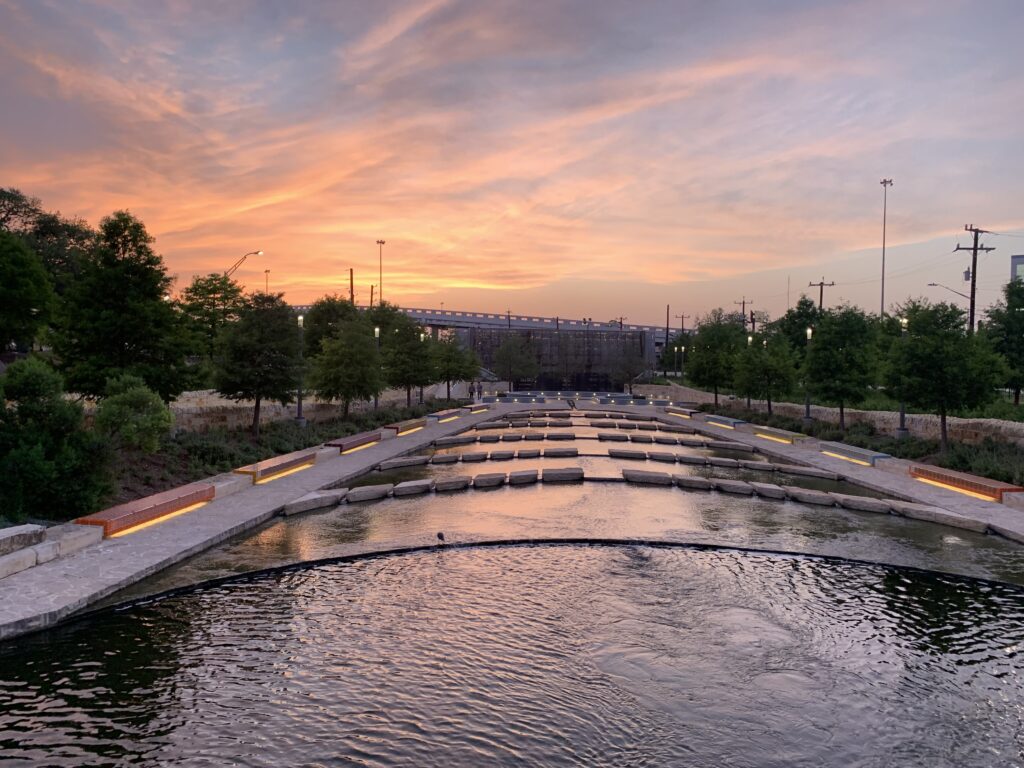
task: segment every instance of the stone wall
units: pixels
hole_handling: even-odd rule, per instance
[[[971,419],[947,417],[947,428],[950,439],[971,444],[981,442],[986,436],[1024,446],[1024,422],[1018,422],[993,419]],[[713,394],[700,390],[671,384],[667,385],[644,385],[634,386],[634,393],[655,397],[701,404],[714,402]],[[896,411],[867,411],[847,408],[846,413],[847,424],[862,423],[872,424],[879,433],[895,435],[900,417]],[[912,436],[939,440],[939,418],[934,414],[906,414],[906,424]],[[804,415],[804,405],[792,403],[773,403],[773,413],[799,418]],[[813,418],[838,424],[838,408],[821,407],[812,405],[811,411]],[[720,394],[719,403],[740,403],[742,399]],[[765,401],[751,400],[753,409],[767,411]]]

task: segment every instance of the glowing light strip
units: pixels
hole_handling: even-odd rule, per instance
[[[343,456],[372,446],[378,444],[379,441],[375,441],[367,443],[352,448],[340,451]]]
[[[730,425],[708,419],[707,423],[715,426],[731,430],[735,430],[735,427]]]
[[[758,432],[754,435],[763,439],[785,444],[792,444],[792,440],[778,437]]]
[[[483,413],[487,412],[488,409],[484,408],[481,409],[476,410],[472,410],[471,409],[470,414],[476,414]]]
[[[307,463],[265,476],[254,481],[254,484],[264,484],[272,481],[298,472],[306,469],[312,466],[314,462],[312,460]]]
[[[689,420],[691,419],[691,416],[684,414],[672,412],[669,412],[668,415],[670,415]]]
[[[982,500],[993,502],[997,501],[996,497],[972,491],[942,482],[921,477],[917,477],[916,480],[931,485],[950,490],[975,498]]]
[[[871,466],[873,465],[869,462],[853,458],[833,452],[825,451],[821,451],[822,454],[831,457],[840,459],[852,463],[864,466]]]
[[[438,421],[439,425],[441,423],[445,423],[453,421],[461,417],[457,416],[452,416],[447,418],[439,420]]]
[[[168,513],[159,517],[143,522],[110,535],[108,538],[114,538],[123,536],[143,529],[195,510],[206,505],[208,502],[202,501],[173,512]]]
[[[416,432],[423,429],[423,426],[417,426],[404,431],[398,433],[397,436],[402,436]]]

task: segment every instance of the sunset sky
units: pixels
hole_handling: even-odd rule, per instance
[[[222,271],[246,251],[264,249],[236,274],[249,289],[262,289],[268,267],[270,287],[297,304],[348,287],[348,268],[355,268],[359,302],[377,280],[377,238],[384,238],[384,298],[407,306],[496,311],[664,322],[665,303],[692,316],[752,296],[755,308],[779,315],[810,281],[836,281],[825,297],[878,311],[883,177],[890,177],[887,298],[958,298],[926,284],[937,281],[966,292],[962,274],[970,255],[951,253],[968,223],[1009,235],[986,238],[997,250],[981,259],[979,297],[986,305],[1009,276],[1009,256],[1024,249],[1024,2],[999,1],[713,2],[426,0],[422,2],[153,2],[0,0],[0,183],[41,198],[46,207],[95,222],[115,209],[128,208],[145,221],[180,288],[196,273]]]

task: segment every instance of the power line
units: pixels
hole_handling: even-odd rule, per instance
[[[968,250],[972,251],[972,259],[970,276],[971,284],[969,311],[969,330],[973,335],[976,304],[977,278],[977,257],[979,251],[988,252],[996,249],[994,248],[979,245],[979,238],[981,234],[987,234],[987,231],[970,225],[965,225],[964,230],[973,234],[973,244],[970,248],[962,247],[958,244],[955,251]]]
[[[835,281],[827,283],[824,282],[824,276],[819,283],[813,283],[809,282],[808,287],[819,287],[819,303],[818,307],[820,312],[823,308],[823,299],[824,287],[831,287],[836,285]]]

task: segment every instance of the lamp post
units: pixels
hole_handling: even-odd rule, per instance
[[[684,376],[685,356],[686,346],[682,345],[680,348],[680,385],[683,386],[685,385],[685,374]]]
[[[889,187],[893,185],[893,180],[891,179],[883,179],[879,182],[883,187],[883,224],[881,286],[881,302],[880,317],[885,317],[885,272],[886,250],[886,234],[887,212],[887,191]]]
[[[419,389],[419,403],[422,404],[424,400],[424,387],[421,382]],[[422,332],[420,334],[420,342],[423,343],[426,338],[426,333]]]
[[[906,426],[906,417],[905,404],[901,397],[899,408],[899,425],[896,431],[896,436],[898,440],[906,439],[909,435],[909,431]],[[906,339],[908,328],[908,318],[904,316],[900,318],[901,332],[901,343],[906,343]]]
[[[265,274],[265,293],[269,295],[269,280],[270,268],[264,270]]]
[[[809,350],[813,335],[813,327],[806,327],[807,350],[805,352],[805,368],[804,377],[805,399],[805,413],[803,419],[804,426],[810,425],[813,421],[811,414],[811,408],[810,395],[808,387],[806,364],[806,356]]]
[[[747,338],[747,342],[748,348],[752,346],[753,340],[753,336],[748,334]],[[751,408],[751,397],[748,390],[747,401],[747,406],[748,412]]]
[[[675,349],[675,354],[674,359],[675,365],[674,367],[676,371],[680,371],[680,346],[676,344]]]
[[[306,421],[303,416],[303,378],[304,356],[304,317],[300,314],[297,319],[300,337],[299,358],[300,363],[299,368],[299,373],[296,422],[301,427],[306,426]]]
[[[375,343],[378,355],[378,364],[380,367],[380,327],[375,325],[374,330]],[[374,397],[374,410],[377,410],[379,406],[379,393],[375,392]]]
[[[378,305],[382,303],[382,250],[385,240],[379,238],[376,242],[379,247],[379,278],[377,286],[377,299]]]

